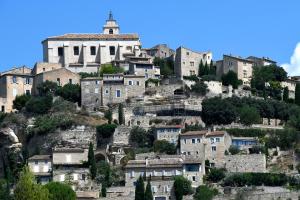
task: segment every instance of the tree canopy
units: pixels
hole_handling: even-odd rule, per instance
[[[176,176],[174,179],[174,187],[176,200],[182,200],[184,195],[187,195],[192,193],[192,190],[191,181],[182,176]]]
[[[31,99],[31,95],[24,94],[22,95],[16,96],[15,100],[13,102],[13,108],[18,110],[20,111],[24,106],[25,108],[26,103]]]
[[[259,123],[260,121],[260,116],[256,108],[254,107],[247,106],[243,106],[240,110],[239,112],[240,118],[240,122],[244,125],[249,126],[253,124]]]
[[[153,196],[152,192],[151,185],[150,181],[148,180],[145,192],[145,198],[143,199],[148,200],[153,200]]]
[[[135,200],[145,200],[145,194],[144,181],[142,177],[143,176],[140,176],[137,181],[136,183],[135,190]]]
[[[238,78],[237,74],[233,71],[230,70],[228,73],[223,75],[221,79],[222,79],[222,84],[226,86],[231,85],[233,85],[231,86],[235,89],[239,88],[237,87],[242,84],[242,81],[238,79]]]
[[[46,183],[45,187],[49,192],[49,200],[76,200],[76,195],[72,188],[68,185],[63,183],[57,182],[51,182],[47,184]]]
[[[100,75],[101,76],[103,76],[103,74],[113,74],[122,73],[125,71],[122,68],[113,66],[112,64],[103,64],[102,66],[101,64]]]
[[[156,152],[161,153],[165,153],[171,155],[176,154],[176,145],[172,144],[174,143],[169,143],[168,141],[164,140],[156,140],[154,143],[153,148],[155,153]]]

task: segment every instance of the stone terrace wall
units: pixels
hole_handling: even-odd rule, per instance
[[[225,156],[225,167],[228,171],[229,172],[266,172],[266,158],[264,154],[250,154],[248,155],[231,155]]]

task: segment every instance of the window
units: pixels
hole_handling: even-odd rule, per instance
[[[71,155],[66,155],[66,162],[69,162],[67,163],[71,162]]]
[[[95,46],[91,46],[90,49],[90,54],[92,55],[96,55],[96,47]]]
[[[43,72],[45,72],[45,68],[43,68]]]
[[[48,164],[48,160],[45,160],[45,164]]]
[[[25,94],[28,95],[30,95],[30,90],[26,90]]]
[[[5,106],[1,106],[1,112],[5,112]]]
[[[129,85],[133,85],[131,79],[128,83]]]
[[[13,83],[17,83],[17,78],[18,77],[14,76],[13,76],[12,80],[13,78]]]
[[[247,78],[247,70],[243,70],[243,77],[246,78]]]
[[[62,174],[60,176],[60,180],[62,183],[65,179],[65,176],[66,175]]]
[[[25,80],[26,85],[27,84],[30,84],[30,78],[27,77]]]
[[[216,142],[220,142],[220,138],[216,138]]]
[[[72,84],[72,79],[69,79],[69,84]]]
[[[63,47],[58,47],[58,56],[63,56],[64,54]]]
[[[114,46],[111,46],[109,47],[110,55],[115,55],[115,47]]]
[[[97,80],[96,82],[95,80],[95,84],[98,85],[100,84],[100,81]]]
[[[212,151],[216,151],[216,146],[213,146],[211,147]]]
[[[109,29],[109,34],[113,34],[113,29]]]
[[[120,90],[116,90],[116,96],[117,98],[121,97],[121,91]]]
[[[202,142],[201,141],[198,137],[197,142],[198,143]]]
[[[137,87],[138,86],[140,85],[138,80],[136,83]]]
[[[184,143],[186,144],[186,139],[184,139]]]
[[[57,85],[60,86],[60,78],[57,78]]]
[[[105,89],[105,94],[108,94],[109,92],[109,90],[107,89]]]
[[[85,180],[86,179],[86,175],[84,174],[82,174],[82,180]]]
[[[74,55],[79,55],[79,47],[78,46],[74,46],[73,49]]]
[[[38,161],[35,161],[35,165],[38,165]]]
[[[196,181],[196,177],[194,175],[192,178],[192,181]]]
[[[194,62],[190,62],[190,66],[194,66]]]
[[[131,178],[134,178],[135,176],[135,172],[133,171],[131,171]]]
[[[13,88],[13,97],[16,97],[18,93],[16,88]]]
[[[195,139],[192,139],[192,143],[194,144],[195,143]]]
[[[213,142],[214,144],[214,138],[210,138],[212,144]]]
[[[128,46],[127,45],[126,50],[131,51],[132,51],[132,46]]]
[[[95,88],[95,93],[99,93],[99,88]]]
[[[78,180],[78,174],[75,174],[74,172],[73,176],[73,180],[76,181]]]
[[[191,54],[188,52],[186,52],[186,55],[189,56]]]

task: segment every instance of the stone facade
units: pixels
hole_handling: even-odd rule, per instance
[[[285,88],[286,86],[288,89],[289,93],[288,97],[292,99],[296,98],[295,97],[295,91],[297,82],[295,80],[288,78],[290,79],[284,80],[286,81],[281,82],[281,87]]]
[[[131,129],[132,128],[122,125],[121,125],[117,127],[114,132],[113,137],[113,144],[116,145],[128,145],[129,143],[129,137]]]
[[[169,48],[167,44],[158,44],[153,47],[148,49],[144,49],[150,57],[151,56],[166,59],[164,58],[168,58],[174,55],[175,53],[175,51],[173,49]]]
[[[181,133],[181,126],[179,125],[171,125],[167,126],[161,126],[155,127],[155,139],[158,140],[165,140],[173,144],[177,145],[179,136]]]
[[[77,73],[82,72],[98,72],[101,64],[109,63],[116,60],[124,60],[127,55],[138,55],[140,51],[141,45],[138,34],[121,34],[117,22],[113,18],[111,13],[103,28],[103,33],[95,34],[67,34],[58,36],[48,37],[42,42],[43,46],[43,52],[44,62],[53,63],[61,63],[65,67],[70,70]]]
[[[145,62],[135,62],[131,61],[129,64],[129,72],[130,74],[134,74],[139,76],[143,76],[147,79],[156,79],[160,78],[160,68],[159,66],[155,66],[151,63]]]
[[[246,59],[250,60],[254,62],[254,66],[259,66],[257,67],[261,66],[276,65],[277,63],[278,62],[274,61],[267,57],[263,57],[261,58],[253,56],[246,57],[248,58]]]
[[[33,85],[35,94],[38,94],[38,89],[37,89],[40,84],[46,81],[49,81],[57,83],[58,86],[63,86],[67,84],[80,84],[80,77],[78,74],[74,73],[69,70],[65,68],[59,68],[57,69],[56,69],[49,71],[42,72],[36,75],[34,79],[34,83]]]
[[[32,93],[33,81],[33,76],[31,73],[31,69],[24,66],[23,67],[15,68],[11,70],[4,72],[0,74],[0,111],[3,112],[12,112],[13,110],[13,102],[16,96],[26,94],[30,94]]]
[[[49,71],[50,71],[62,68],[62,64],[60,63],[52,63],[38,62],[38,64],[37,62],[32,70],[32,72],[34,75]]]
[[[185,76],[198,75],[199,73],[199,65],[202,60],[203,64],[206,64],[204,63],[210,64],[210,63],[212,59],[212,53],[210,52],[197,52],[183,47],[179,47],[176,51],[175,64],[174,68],[176,76],[182,80],[184,75]]]
[[[216,62],[216,66],[217,76],[220,77],[224,74],[226,74],[230,71],[234,71],[237,74],[238,78],[238,79],[242,80],[243,84],[243,85],[247,85],[250,86],[250,82],[251,80],[254,62],[251,60],[242,58],[237,56],[227,55],[223,55],[223,60],[218,61]]]
[[[52,160],[51,155],[37,155],[30,157],[28,160],[28,166],[35,176],[38,182],[44,185],[51,181],[52,177]]]
[[[226,168],[228,172],[258,172],[263,173],[267,172],[266,167],[266,156],[263,154],[248,154],[246,155],[229,155],[225,156],[225,163],[224,167]]]
[[[102,106],[103,106],[102,95],[102,91],[103,83],[102,78],[98,77],[88,77],[90,78],[81,79],[81,104],[84,109],[88,110],[92,110],[96,111],[98,109]]]

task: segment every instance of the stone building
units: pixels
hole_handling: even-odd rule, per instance
[[[183,128],[179,125],[168,125],[166,126],[161,126],[155,127],[155,139],[158,140],[165,140],[176,145],[177,145],[179,136],[181,133],[181,128]]]
[[[88,110],[92,110],[96,111],[98,109],[102,106],[103,106],[102,99],[102,93],[103,81],[101,77],[90,77],[79,80],[81,81],[81,103],[82,107]]]
[[[253,66],[259,66],[257,67],[261,66],[276,65],[277,63],[276,61],[272,60],[271,59],[267,57],[263,57],[261,58],[253,56],[249,56],[248,58],[247,56],[247,59],[252,61],[254,62]]]
[[[121,34],[119,27],[111,12],[108,19],[103,27],[103,33],[87,34],[66,34],[58,36],[48,37],[42,42],[43,46],[43,54],[44,62],[51,63],[61,63],[65,67],[70,70],[77,73],[82,72],[98,72],[101,64],[109,63],[116,60],[124,60],[127,55],[140,55],[141,43],[138,34]]]
[[[54,148],[53,151],[53,181],[60,182],[68,182],[71,186],[74,191],[79,191],[84,189],[86,190],[91,190],[91,188],[85,189],[87,187],[91,187],[91,181],[89,175],[89,168],[84,167],[82,164],[88,160],[88,149],[74,148]]]
[[[8,71],[2,72],[0,75],[0,111],[3,112],[12,112],[13,110],[13,102],[16,96],[25,94],[29,94],[30,95],[32,93],[33,81],[34,76],[31,73],[31,69],[25,66],[23,66],[18,68],[14,68]]]
[[[245,155],[229,155],[225,156],[225,164],[224,166],[228,172],[232,172],[234,173],[238,172],[240,173],[249,172],[253,172],[266,173],[267,171],[266,157],[265,154],[249,154]]]
[[[39,62],[35,64],[33,69],[32,70],[32,74],[36,75],[41,73],[54,70],[62,68],[62,64],[60,63],[51,63]]]
[[[224,164],[224,159],[225,151],[230,147],[231,143],[231,139],[227,132],[223,131],[217,131],[211,132],[204,130],[206,131],[191,131],[184,133],[180,134],[180,151],[181,155],[183,155],[187,158],[195,159],[200,161],[209,160],[212,166],[216,165],[217,166]]]
[[[156,79],[160,78],[160,68],[159,66],[155,66],[151,63],[145,62],[136,62],[133,61],[129,62],[129,72],[130,74],[134,74],[139,76],[143,76],[147,79]]]
[[[289,92],[289,93],[288,97],[292,99],[296,98],[295,97],[295,92],[297,81],[291,78],[292,77],[287,77],[289,78],[285,80],[286,81],[281,82],[281,87],[283,88],[287,87]]]
[[[182,80],[183,76],[187,76],[198,75],[199,73],[199,65],[202,60],[203,64],[207,63],[209,65],[212,60],[212,53],[210,52],[197,52],[184,47],[178,47],[176,51],[175,64],[174,68],[176,76]]]
[[[33,85],[35,94],[38,94],[38,87],[40,84],[44,82],[49,81],[57,83],[58,86],[63,86],[67,84],[80,84],[80,76],[77,74],[65,68],[59,68],[57,69],[56,69],[49,71],[42,72],[36,75],[35,74]]]
[[[247,151],[254,146],[255,146],[259,144],[258,139],[259,138],[253,137],[232,137],[232,145],[237,147],[238,149],[243,150],[247,150]]]
[[[151,48],[146,49],[142,49],[146,51],[147,55],[154,57],[162,58],[163,59],[172,57],[175,53],[175,51],[173,49],[169,48],[167,44],[158,44]]]
[[[252,77],[254,63],[252,60],[243,58],[238,56],[227,55],[223,55],[223,60],[217,61],[216,64],[216,73],[218,77],[220,77],[224,74],[226,74],[230,71],[234,71],[237,74],[238,78],[238,79],[242,80],[243,84],[244,85],[248,85],[250,86],[251,77]]]
[[[46,184],[52,180],[52,159],[51,155],[34,155],[28,159],[28,166],[36,178],[38,183],[45,184]]]

